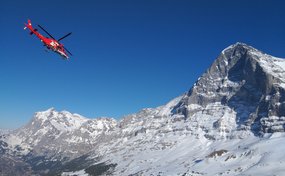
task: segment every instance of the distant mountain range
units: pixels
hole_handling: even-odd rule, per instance
[[[126,116],[119,121],[109,118],[88,119],[80,115],[65,111],[59,112],[52,108],[42,112],[37,112],[32,119],[26,126],[10,132],[0,132],[0,175],[13,175],[17,176],[34,175],[116,175],[120,176],[129,175],[135,176],[146,175],[162,176],[167,175],[191,176],[206,175],[285,175],[285,154],[283,150],[285,143],[285,60],[268,55],[252,47],[242,43],[237,43],[224,49],[210,67],[196,82],[189,91],[160,107],[144,109],[137,113]]]

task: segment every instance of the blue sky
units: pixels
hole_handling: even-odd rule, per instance
[[[125,115],[136,112],[143,108],[163,105],[173,98],[182,94],[187,91],[201,74],[205,71],[224,48],[239,41],[246,43],[277,57],[285,57],[285,3],[281,0],[241,0],[237,1],[219,0],[198,0],[194,1],[170,0],[141,0],[61,1],[4,0],[0,2],[0,82],[0,128],[17,128],[28,122],[36,111],[41,111],[53,107],[60,111],[65,110],[91,118],[102,116],[119,118]],[[30,36],[23,28],[28,18],[32,20],[33,25],[40,24],[57,38],[69,32],[74,32],[71,36],[63,40],[63,44],[75,55],[68,61],[61,60],[58,55],[45,52],[43,46],[35,36]]]

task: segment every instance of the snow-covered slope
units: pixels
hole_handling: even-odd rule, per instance
[[[0,147],[5,155],[25,163],[32,168],[35,174],[90,175],[201,175],[284,175],[285,162],[283,148],[285,144],[285,136],[284,132],[285,124],[285,61],[261,52],[243,43],[237,43],[224,49],[208,70],[202,75],[188,92],[172,100],[165,105],[155,108],[144,109],[137,113],[125,116],[119,121],[109,118],[88,119],[77,114],[72,114],[66,111],[58,112],[53,109],[36,113],[31,122],[22,128],[1,137]]]
[[[2,135],[10,133],[12,130],[6,129],[0,129],[0,135]]]
[[[210,140],[183,133],[176,133],[167,134],[149,140],[141,135],[140,137],[132,138],[122,144],[122,146],[117,146],[118,142],[111,146],[112,150],[104,154],[105,157],[99,162],[104,162],[109,164],[116,163],[116,167],[113,172],[114,175],[127,175],[131,174],[138,175],[208,175],[268,175],[272,174],[279,175],[284,175],[285,171],[284,156],[283,147],[285,142],[285,138],[284,134],[276,133],[263,138],[251,136],[242,139],[220,140]],[[109,147],[106,147],[101,150],[108,151]],[[81,173],[85,173],[82,169]]]

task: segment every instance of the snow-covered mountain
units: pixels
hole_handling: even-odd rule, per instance
[[[285,74],[285,60],[268,55],[243,43],[236,43],[223,50],[211,66],[197,81],[189,91],[160,107],[144,109],[137,113],[126,116],[119,121],[109,118],[88,119],[77,114],[72,114],[66,111],[58,112],[54,109],[36,113],[34,117],[27,125],[8,134],[2,134],[0,138],[0,174],[5,175],[26,175],[53,175],[57,174],[66,175],[217,175],[285,175],[285,155],[283,150],[285,143]]]
[[[0,129],[0,135],[2,135],[10,133],[12,130],[8,129]]]
[[[101,137],[108,134],[115,127],[117,123],[114,119],[108,118],[87,119],[77,114],[72,114],[66,111],[58,112],[52,108],[46,111],[36,113],[33,119],[27,125],[22,128],[15,131],[11,136],[14,136],[18,138],[20,143],[23,143],[27,146],[26,149],[32,149],[34,153],[45,153],[49,151],[48,153],[52,155],[61,153],[63,157],[66,155],[74,157],[79,156],[85,153],[86,151],[91,150]],[[68,150],[65,149],[68,144]]]
[[[236,122],[232,125],[237,125],[237,129],[247,128],[257,133],[284,131],[285,101],[285,71],[284,73],[285,65],[284,59],[281,59],[267,55],[251,47],[241,43],[238,43],[223,50],[220,56],[216,59],[212,65],[199,79],[187,94],[183,98],[177,106],[175,110],[181,113],[187,117],[191,117],[196,116],[196,112],[202,105],[202,109],[213,104],[220,103],[219,108],[225,108],[234,111],[228,112],[236,118]],[[274,121],[279,123],[270,123]],[[222,121],[227,119],[221,119]]]

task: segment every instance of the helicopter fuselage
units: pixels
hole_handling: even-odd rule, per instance
[[[64,45],[60,43],[56,40],[51,38],[46,37],[42,35],[38,32],[36,31],[38,30],[33,28],[30,20],[28,20],[28,24],[25,24],[25,28],[24,29],[28,28],[30,31],[31,36],[33,34],[37,36],[44,45],[45,46],[50,50],[51,50],[61,55],[64,59],[68,59],[69,58],[63,46]]]

